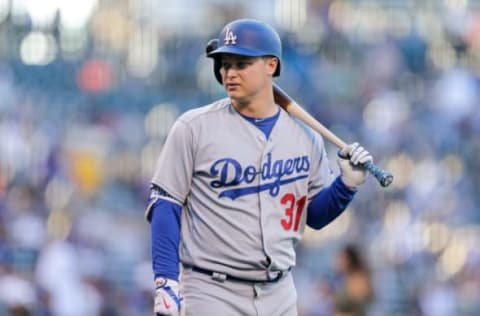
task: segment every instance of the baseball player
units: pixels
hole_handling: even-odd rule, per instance
[[[279,76],[281,68],[281,43],[278,33],[270,26],[257,20],[241,19],[225,25],[219,36],[220,46],[207,55],[215,60],[214,73],[225,89],[227,97],[207,105],[188,111],[179,117],[173,126],[162,149],[151,185],[151,193],[145,217],[151,222],[152,258],[156,285],[154,311],[158,315],[179,315],[181,309],[187,315],[297,315],[295,286],[290,271],[295,265],[295,246],[300,240],[306,225],[318,230],[331,222],[344,210],[353,197],[357,189],[365,180],[366,172],[361,165],[372,158],[368,152],[356,143],[342,149],[341,154],[347,158],[338,158],[341,174],[336,177],[330,169],[322,138],[275,104],[272,89],[273,77]]]

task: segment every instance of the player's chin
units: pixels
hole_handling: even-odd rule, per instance
[[[245,96],[244,94],[239,92],[240,91],[234,90],[236,91],[228,90],[227,91],[227,95],[231,98],[229,99],[236,100],[242,100]]]

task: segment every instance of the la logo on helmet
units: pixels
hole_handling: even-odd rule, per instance
[[[236,44],[236,41],[237,37],[230,28],[227,28],[225,35],[224,41],[225,45],[232,45]]]

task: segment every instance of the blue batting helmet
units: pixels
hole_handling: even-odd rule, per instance
[[[213,68],[217,79],[221,78],[219,72],[218,59],[221,55],[226,53],[233,54],[256,57],[265,56],[275,56],[278,60],[278,66],[273,76],[279,76],[280,72],[280,66],[282,47],[280,37],[273,27],[263,22],[251,19],[240,19],[229,23],[222,30],[216,42],[218,46],[214,49],[210,51],[207,50],[207,56],[215,59],[218,66]]]

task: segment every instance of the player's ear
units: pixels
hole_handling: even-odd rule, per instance
[[[277,57],[269,56],[265,56],[264,59],[268,75],[273,76],[278,66],[278,62],[279,62]]]

